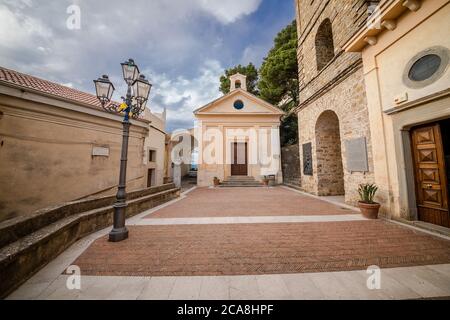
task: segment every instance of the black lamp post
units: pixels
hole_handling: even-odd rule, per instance
[[[115,89],[107,75],[105,75],[94,81],[96,89],[97,96],[102,106],[106,111],[114,113],[124,113],[123,126],[120,172],[118,190],[116,197],[116,202],[114,205],[114,224],[113,228],[109,234],[109,241],[118,242],[128,238],[128,231],[125,225],[126,213],[126,178],[129,130],[131,123],[128,117],[137,118],[144,111],[152,85],[145,78],[145,76],[140,74],[138,66],[135,64],[133,58],[121,64],[123,73],[123,77],[128,86],[126,97],[122,97],[123,103],[121,104],[111,102],[112,96]]]

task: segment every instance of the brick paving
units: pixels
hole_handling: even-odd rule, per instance
[[[369,221],[296,223],[262,224],[190,225],[144,226],[129,226],[130,238],[120,243],[109,243],[106,236],[95,241],[74,263],[79,266],[83,275],[162,276],[237,275],[282,274],[292,273],[322,272],[366,269],[369,265],[377,265],[384,268],[426,265],[450,263],[450,242],[436,237],[381,220]]]
[[[254,216],[284,216],[307,215],[329,215],[350,214],[355,213],[348,209],[304,195],[298,193],[281,187],[276,187],[272,188],[199,188],[189,193],[187,198],[183,199],[148,216],[147,218],[177,218],[200,217],[221,217]]]

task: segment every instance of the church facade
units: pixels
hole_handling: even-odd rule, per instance
[[[270,177],[278,183],[282,183],[279,127],[280,129],[280,120],[284,113],[283,111],[248,92],[246,86],[246,77],[240,74],[236,74],[230,77],[231,87],[229,93],[194,111],[196,120],[195,137],[198,142],[198,165],[197,182],[198,186],[212,186],[214,178],[224,180],[233,176],[243,176],[252,177],[259,181],[265,176]]]

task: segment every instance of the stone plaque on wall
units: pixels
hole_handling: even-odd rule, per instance
[[[346,140],[347,160],[347,170],[351,172],[369,172],[368,163],[367,146],[365,137],[355,138],[357,139]]]
[[[109,157],[109,147],[93,146],[92,152],[92,156],[107,157]]]
[[[304,175],[313,175],[312,150],[312,144],[310,143],[305,143],[307,144],[303,144],[302,148],[303,152],[303,171]]]

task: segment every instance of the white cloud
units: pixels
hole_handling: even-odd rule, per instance
[[[257,10],[262,0],[197,0],[200,4],[202,9],[212,15],[220,21],[225,24],[233,23],[234,22],[243,16],[251,14]]]
[[[216,25],[232,23],[256,11],[263,0],[135,0],[131,6],[122,0],[73,1],[25,0],[0,0],[0,61],[3,66],[65,84],[84,91],[94,92],[92,80],[103,74],[109,74],[117,89],[116,94],[118,100],[126,91],[121,75],[119,63],[132,56],[142,69],[152,71],[145,74],[151,78],[154,85],[152,107],[160,111],[164,106],[168,106],[168,119],[177,123],[185,123],[193,119],[192,111],[219,96],[219,78],[224,69],[219,61],[227,61],[227,67],[234,62],[231,56],[231,45],[224,46],[227,37],[221,27],[206,29],[202,28],[206,18]],[[81,9],[81,29],[75,31],[66,29],[67,6],[77,2]]]
[[[192,79],[187,79],[183,77],[178,77],[170,80],[166,74],[158,75],[153,73],[149,70],[143,71],[147,74],[151,74],[151,81],[155,84],[151,94],[150,109],[160,112],[164,107],[168,107],[168,120],[177,124],[186,124],[193,121],[193,111],[202,106],[219,97],[221,94],[219,90],[219,77],[223,73],[223,69],[219,62],[215,60],[208,60],[200,67],[197,75]],[[171,108],[171,106],[177,106],[176,110]]]
[[[40,39],[49,39],[52,35],[52,31],[48,28],[37,19],[21,14],[18,12],[14,12],[7,7],[0,4],[0,32],[1,46],[8,48],[26,47],[32,41],[36,42]]]

